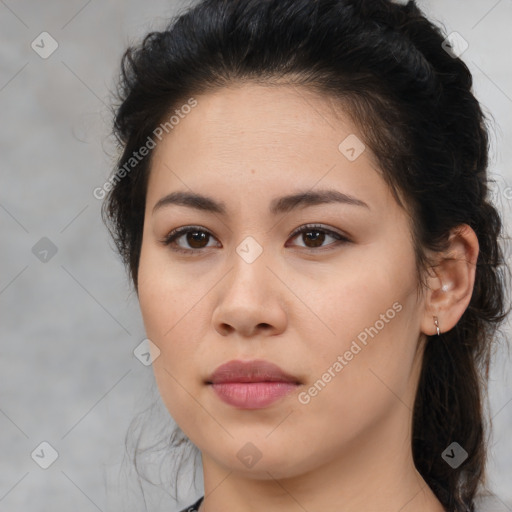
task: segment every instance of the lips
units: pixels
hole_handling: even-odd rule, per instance
[[[299,379],[289,374],[273,363],[263,360],[254,360],[245,362],[240,360],[234,360],[227,363],[220,365],[211,375],[205,383],[209,384],[236,383],[278,382],[286,382],[296,384],[300,384]]]
[[[229,405],[241,409],[260,409],[268,407],[275,402],[289,395],[297,389],[300,383],[297,378],[287,373],[275,364],[262,360],[255,360],[246,362],[238,360],[234,360],[219,366],[213,373],[206,382],[220,400]]]

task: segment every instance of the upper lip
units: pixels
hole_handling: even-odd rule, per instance
[[[213,384],[235,382],[290,382],[298,384],[300,383],[297,378],[287,373],[275,364],[264,360],[253,360],[249,361],[233,360],[219,366],[209,377],[206,382],[208,384]]]

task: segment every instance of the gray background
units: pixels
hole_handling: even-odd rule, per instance
[[[165,491],[144,485],[146,505],[133,477],[119,478],[126,430],[131,419],[155,397],[151,367],[142,365],[132,352],[145,337],[136,299],[100,219],[100,202],[92,196],[93,189],[103,184],[113,164],[114,148],[110,135],[109,95],[123,49],[149,30],[162,28],[169,16],[188,3],[168,1],[74,0],[70,1],[0,0],[0,227],[1,239],[0,280],[0,511],[65,511],[176,510],[191,503],[202,491],[186,487],[178,503]],[[495,197],[510,226],[512,197],[505,192],[512,184],[512,75],[510,53],[512,46],[512,0],[431,0],[418,3],[434,20],[443,23],[448,33],[458,31],[470,44],[463,57],[473,72],[477,97],[497,122],[493,135],[491,171],[497,181]],[[490,405],[494,428],[491,444],[488,488],[499,494],[502,510],[512,510],[512,391],[509,355],[501,351],[492,372]],[[30,45],[45,30],[59,43],[56,52],[43,60]],[[45,471],[33,459],[47,462],[51,451],[38,445],[45,440],[59,453],[56,461]],[[510,340],[510,319],[506,333]]]

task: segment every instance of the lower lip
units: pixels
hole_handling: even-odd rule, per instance
[[[290,382],[263,382],[245,383],[235,382],[233,383],[228,383],[210,384],[213,389],[219,398],[226,403],[239,408],[248,409],[257,409],[266,407],[295,390],[298,385]]]

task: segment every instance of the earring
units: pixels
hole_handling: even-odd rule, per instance
[[[437,332],[438,337],[440,334],[440,330],[439,325],[438,318],[437,316],[433,316],[434,322],[436,326]]]

